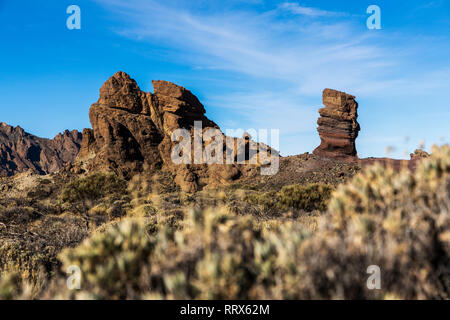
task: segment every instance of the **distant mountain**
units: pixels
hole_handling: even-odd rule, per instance
[[[53,139],[40,138],[24,131],[20,126],[14,127],[0,121],[0,176],[10,176],[30,169],[35,172],[41,174],[46,174],[58,171],[67,163],[73,161],[80,149],[82,134],[76,130],[72,131],[67,130],[59,134]]]

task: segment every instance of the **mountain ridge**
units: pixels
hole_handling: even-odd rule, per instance
[[[0,121],[0,176],[11,176],[29,170],[39,174],[48,174],[56,172],[62,169],[68,162],[72,162],[80,150],[82,137],[81,133],[76,130],[66,130],[58,134],[52,139],[46,138],[42,138],[27,132],[19,126],[15,127]]]

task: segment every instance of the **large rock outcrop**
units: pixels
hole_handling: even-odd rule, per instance
[[[154,92],[144,92],[140,90],[136,82],[127,74],[123,72],[117,72],[101,86],[99,100],[91,106],[89,114],[92,129],[84,129],[82,147],[77,161],[79,166],[88,171],[104,169],[113,171],[125,178],[130,178],[134,175],[143,172],[153,172],[161,169],[170,171],[174,175],[174,180],[182,190],[190,192],[195,191],[203,186],[216,183],[228,183],[253,168],[245,168],[236,164],[208,164],[204,163],[176,164],[172,161],[171,154],[173,149],[178,142],[172,141],[172,135],[175,130],[182,128],[188,131],[194,146],[194,122],[201,123],[203,133],[209,129],[215,129],[219,131],[225,143],[227,138],[220,131],[219,127],[205,116],[205,109],[199,100],[187,89],[166,81],[153,81]],[[240,142],[246,146],[243,152],[257,157],[257,144],[243,138],[233,140],[234,145]],[[236,159],[241,148],[235,148],[231,151],[224,147],[220,151],[220,157],[225,158],[227,152],[235,152],[232,156]],[[269,153],[271,148],[262,145]],[[202,142],[202,150],[208,143]]]
[[[19,126],[13,127],[1,122],[0,125],[0,176],[11,176],[17,173],[31,170],[36,173],[41,174],[45,174],[57,172],[65,166],[67,162],[72,162],[78,153],[81,145],[82,135],[77,130],[71,131],[67,130],[59,134],[53,139],[40,138],[26,132]]]
[[[348,160],[357,160],[357,154],[355,141],[361,128],[357,121],[357,112],[358,104],[355,100],[355,97],[346,93],[326,88],[323,92],[323,100],[324,108],[319,109],[320,118],[318,120],[318,130],[321,140],[320,146],[315,149],[313,153],[320,156],[337,159]]]

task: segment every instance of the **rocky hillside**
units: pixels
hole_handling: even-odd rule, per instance
[[[357,121],[358,104],[353,95],[327,88],[323,92],[323,107],[319,109],[318,130],[321,142],[312,155],[308,154],[279,159],[274,174],[262,175],[260,169],[271,165],[270,157],[278,152],[263,144],[256,143],[246,134],[239,138],[225,136],[217,125],[205,116],[205,108],[195,95],[188,90],[170,82],[158,80],[153,82],[154,92],[144,92],[128,74],[119,71],[107,80],[100,89],[98,101],[91,106],[89,114],[92,129],[84,129],[82,134],[76,131],[66,131],[51,140],[37,137],[27,133],[20,127],[15,128],[2,123],[0,127],[0,175],[8,176],[31,169],[35,173],[44,174],[53,173],[64,167],[74,174],[102,171],[112,171],[129,181],[134,175],[144,173],[150,175],[163,170],[181,191],[195,192],[206,186],[214,187],[236,183],[243,183],[274,188],[290,183],[307,182],[324,182],[336,185],[354,174],[360,168],[376,163],[392,166],[398,170],[402,167],[408,167],[413,170],[420,159],[426,155],[415,155],[412,161],[373,158],[359,159],[355,145],[360,127]],[[189,146],[178,154],[186,161],[177,164],[173,159],[173,154],[185,141]],[[186,141],[175,138],[179,129],[187,131]],[[208,139],[208,131],[217,133]],[[208,162],[204,157],[209,157],[214,162]]]
[[[31,169],[34,173],[46,174],[55,172],[59,170],[68,162],[72,162],[80,150],[82,134],[75,130],[71,132],[67,130],[59,134],[53,139],[40,138],[26,132],[19,126],[13,127],[1,122],[0,125],[0,176],[11,176]]]

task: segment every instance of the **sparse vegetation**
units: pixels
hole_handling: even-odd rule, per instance
[[[97,200],[106,196],[126,194],[127,188],[126,182],[113,173],[95,173],[88,176],[77,179],[71,182],[62,190],[61,199],[64,202],[72,203],[89,200]]]
[[[264,193],[256,192],[250,193],[246,196],[246,200],[251,203],[259,205],[268,210],[275,208],[281,210],[285,210],[294,209],[307,211],[309,212],[315,210],[325,211],[333,189],[330,185],[317,184],[309,184],[305,186],[301,185],[284,186],[279,192],[271,191]]]
[[[13,273],[9,273],[4,275],[3,276],[0,280],[0,300],[10,300],[16,298],[18,298],[22,296],[21,285],[21,280],[19,276],[17,274]]]
[[[327,203],[331,196],[333,189],[331,186],[320,184],[311,184],[306,186],[296,185],[283,187],[279,193],[279,205],[285,208],[292,208],[301,209],[307,211],[317,210],[324,211],[327,207]]]
[[[84,294],[96,298],[104,299],[113,298],[117,299],[131,297],[141,284],[142,269],[148,259],[152,246],[146,227],[137,220],[129,219],[119,224],[113,225],[106,233],[96,233],[75,249],[68,249],[62,252],[61,259],[65,267],[75,265],[80,267],[84,276],[84,285],[90,288],[89,292],[84,290]]]
[[[399,172],[379,166],[370,167],[356,175],[351,181],[336,188],[320,184],[287,186],[278,191],[259,192],[254,190],[205,191],[192,195],[177,192],[157,194],[147,190],[129,190],[134,196],[112,201],[101,200],[85,216],[63,214],[89,223],[83,232],[92,234],[83,241],[84,235],[76,238],[71,234],[37,265],[46,265],[45,261],[56,261],[50,269],[55,271],[43,281],[39,276],[25,277],[3,272],[0,284],[0,298],[21,297],[79,299],[123,299],[340,299],[450,299],[450,147],[435,148],[430,157],[420,162],[414,174],[407,170]],[[0,208],[1,222],[9,227],[12,217],[21,223],[30,226],[39,223],[41,230],[62,230],[63,225],[43,226],[56,218],[34,213],[41,212],[28,204],[15,201],[13,207],[4,202]],[[81,290],[69,290],[63,283],[65,279],[63,271],[71,265],[79,265],[83,274]],[[366,285],[368,275],[366,271],[369,265],[378,265],[382,273],[382,290],[369,290]],[[39,256],[12,259],[11,252],[0,259],[2,266],[8,261],[37,261]],[[121,214],[108,214],[115,202],[122,210]],[[90,224],[95,216],[105,216],[101,223]],[[32,294],[22,288],[33,287]],[[27,252],[16,247],[15,252]],[[0,227],[0,236],[6,232]]]

